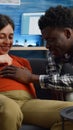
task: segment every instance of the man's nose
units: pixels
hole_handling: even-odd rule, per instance
[[[44,46],[47,48],[49,48],[49,46],[46,40],[44,40]]]
[[[46,42],[46,48],[50,48],[48,47],[52,46],[51,42]]]
[[[47,50],[49,47],[49,45],[47,43],[46,46]]]

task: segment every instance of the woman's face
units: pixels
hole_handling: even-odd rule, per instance
[[[43,37],[46,41],[46,47],[49,48],[52,53],[57,56],[62,56],[70,50],[73,45],[73,32],[71,31],[70,33],[70,30],[66,29],[65,30],[57,29],[52,29],[48,27],[46,29],[42,30],[42,35]]]
[[[1,30],[0,31],[0,55],[7,54],[12,46],[13,42],[13,31],[14,33],[13,29],[9,23],[8,25]]]

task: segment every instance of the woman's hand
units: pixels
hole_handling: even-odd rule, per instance
[[[9,65],[13,64],[12,63],[12,58],[7,54],[3,54],[5,55],[0,55],[0,62],[1,64],[5,63]]]

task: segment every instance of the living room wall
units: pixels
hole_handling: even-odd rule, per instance
[[[57,0],[20,0],[20,5],[4,5],[6,4],[2,5],[1,3],[0,8],[0,13],[2,14],[6,14],[10,16],[14,21],[15,25],[15,32],[14,34],[19,36],[16,38],[21,37],[21,21],[22,15],[23,13],[27,13],[31,12],[29,13],[38,12],[43,12],[48,8],[51,6],[55,6],[59,4],[65,5],[66,6],[70,6],[72,5],[72,1],[70,0],[63,0],[65,1],[61,0],[59,1]],[[18,55],[19,53],[21,56],[30,57],[45,57],[45,53],[41,51],[42,52],[37,52],[37,54],[35,50],[33,53],[29,53],[29,54],[28,56],[26,52],[21,53],[17,51],[18,52],[13,52],[15,51],[11,52],[14,54],[14,53]],[[17,38],[16,40],[19,42]]]

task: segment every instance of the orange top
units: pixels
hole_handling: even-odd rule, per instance
[[[12,90],[24,90],[28,92],[33,96],[36,97],[36,94],[35,89],[33,84],[32,83],[28,84],[30,85],[22,84],[19,82],[18,82],[15,80],[7,78],[0,78],[0,92]],[[24,58],[22,58],[15,56],[11,55],[11,56],[13,60],[12,66],[13,65],[19,67],[26,67],[31,71],[32,71],[29,61]],[[3,66],[0,66],[0,70],[4,67],[4,63]]]

